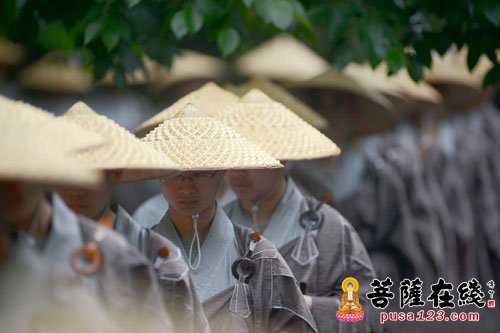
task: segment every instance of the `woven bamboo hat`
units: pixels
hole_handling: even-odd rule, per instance
[[[153,83],[161,88],[180,82],[196,79],[215,80],[222,78],[228,73],[228,67],[227,63],[220,59],[206,54],[190,50],[184,50],[173,58],[172,66],[169,70],[163,66],[157,66],[152,79]]]
[[[13,65],[13,66],[21,64],[25,60],[26,56],[26,50],[21,46],[1,37],[0,38],[0,65]]]
[[[0,113],[0,157],[0,180],[6,181],[13,180],[37,183],[58,186],[66,185],[71,186],[92,187],[97,185],[101,179],[101,174],[86,167],[71,154],[63,150],[58,142],[61,138],[49,136],[45,130],[35,126],[26,126],[23,121],[8,116],[4,113]]]
[[[97,114],[88,106],[82,102],[77,102],[64,114],[64,118],[88,130],[93,131],[104,136],[108,139],[108,143],[104,146],[87,150],[77,155],[85,164],[94,169],[103,170],[123,170],[122,182],[136,181],[151,178],[156,178],[169,173],[173,170],[178,169],[178,166],[173,162],[147,144],[142,142],[131,133],[110,119],[102,115]]]
[[[340,149],[336,144],[316,129],[289,110],[283,105],[274,101],[262,92],[256,89],[252,89],[241,98],[240,102],[230,104],[221,112],[220,117],[224,124],[234,129],[244,137],[256,143],[263,149],[277,159],[282,160],[299,160],[321,158],[340,154]]]
[[[408,73],[407,69],[401,69],[399,72],[389,77],[389,79],[400,87],[403,92],[414,99],[435,104],[439,104],[443,101],[443,97],[440,92],[424,81],[416,82],[412,79]],[[385,64],[380,66],[380,70],[386,70]]]
[[[42,109],[21,101],[15,101],[0,95],[0,112],[6,121],[11,122],[17,122],[21,123],[25,126],[38,129],[36,131],[42,131],[52,138],[66,151],[76,151],[88,148],[100,146],[104,144],[106,140],[103,136],[82,128],[64,119],[57,117],[51,113]]]
[[[386,109],[392,109],[392,103],[378,91],[357,78],[340,73],[335,69],[331,68],[322,74],[311,79],[291,84],[290,87],[297,88],[318,88],[338,90],[344,91],[365,97],[371,101]]]
[[[63,54],[55,53],[51,53],[21,71],[20,76],[20,84],[26,88],[54,93],[83,94],[90,92],[94,86],[92,74],[85,70],[81,62],[76,59],[67,59]]]
[[[261,77],[257,77],[237,87],[232,88],[238,95],[242,96],[252,89],[257,89],[263,92],[275,101],[280,103],[296,114],[306,122],[319,129],[323,129],[327,127],[328,123],[327,119],[317,112],[312,108],[297,98],[281,86]]]
[[[432,68],[424,70],[424,79],[438,89],[444,97],[444,103],[447,108],[455,110],[467,110],[481,103],[483,99],[483,92],[482,83],[485,75],[493,64],[484,55],[480,57],[478,63],[471,72],[468,68],[467,63],[468,49],[464,46],[459,50],[455,47],[450,48],[441,58],[437,52],[433,51],[432,56]]]
[[[424,70],[424,78],[427,82],[434,83],[453,83],[465,85],[480,91],[482,90],[482,82],[485,75],[492,66],[492,64],[485,55],[480,57],[474,69],[470,71],[467,65],[468,48],[465,46],[458,50],[454,47],[450,48],[442,57],[435,51],[432,51],[432,68]]]
[[[391,81],[387,73],[383,71],[373,69],[368,63],[360,64],[356,63],[352,63],[347,65],[343,71],[343,74],[353,78],[367,86],[383,94],[399,98],[403,98],[403,92],[401,88],[395,83]]]
[[[146,135],[142,140],[150,144],[169,158],[177,163],[183,171],[196,170],[256,169],[267,168],[278,168],[282,166],[279,162],[261,149],[257,145],[242,137],[232,129],[226,126],[218,120],[202,113],[193,104],[189,104],[176,114]]]
[[[308,47],[293,37],[287,34],[280,34],[270,40],[265,42],[259,46],[240,57],[236,62],[236,68],[239,73],[248,76],[261,76],[279,81],[294,82],[306,80],[316,76],[327,70],[330,66],[325,60],[315,53]]]
[[[140,138],[152,129],[171,117],[175,115],[189,103],[202,107],[205,113],[209,115],[214,115],[224,106],[229,103],[234,102],[238,100],[238,96],[220,87],[216,83],[210,82],[198,89],[188,94],[177,101],[172,105],[162,111],[144,122],[136,128],[136,133]]]

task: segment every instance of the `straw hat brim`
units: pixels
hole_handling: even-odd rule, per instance
[[[365,85],[365,84],[354,78],[338,72],[334,69],[331,69],[326,72],[314,78],[308,80],[287,85],[288,87],[295,88],[317,88],[337,90],[349,92],[366,98],[384,108],[388,110],[392,109],[392,103],[378,91]]]
[[[53,53],[46,56],[22,70],[19,76],[20,85],[25,88],[53,93],[76,94],[85,94],[93,90],[94,84],[92,74],[84,69],[80,63],[71,64],[66,61],[62,54]]]
[[[301,160],[321,158],[338,155],[340,151],[339,147],[332,141],[319,131],[290,111],[286,107],[281,104],[276,102],[266,103],[247,103],[239,102],[228,105],[221,113],[220,118],[224,124],[234,129],[244,137],[255,143],[265,151],[275,158],[281,161],[290,160]]]
[[[104,144],[106,140],[103,136],[82,128],[64,119],[57,117],[49,112],[24,102],[11,100],[0,95],[0,114],[5,122],[18,122],[27,127],[42,131],[60,146],[63,150],[70,151],[79,151],[89,148],[98,147]]]
[[[156,178],[156,175],[164,175],[178,169],[178,166],[150,146],[142,142],[131,133],[110,119],[102,115],[97,114],[84,103],[78,102],[72,107],[66,113],[62,118],[83,128],[105,136],[108,140],[107,144],[101,147],[87,150],[79,154],[78,157],[81,161],[90,167],[101,170],[123,170],[122,182],[126,182],[137,181],[152,178]]]
[[[63,151],[57,143],[43,131],[38,132],[35,127],[27,127],[20,123],[12,122],[4,122],[0,124],[0,154],[2,158],[0,161],[0,179],[5,180],[38,183],[51,186],[62,186],[95,187],[102,179],[101,173],[87,168],[74,157],[68,153]]]

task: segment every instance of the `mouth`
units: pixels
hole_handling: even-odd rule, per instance
[[[179,204],[187,206],[192,206],[197,204],[198,202],[198,200],[181,200],[183,201],[179,201]]]

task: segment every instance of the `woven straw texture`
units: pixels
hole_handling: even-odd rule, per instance
[[[38,131],[42,131],[49,136],[66,151],[77,151],[88,148],[100,146],[107,141],[103,136],[82,128],[64,119],[57,117],[51,113],[26,103],[9,99],[0,95],[0,112],[6,121],[18,122],[28,127],[34,128]]]
[[[178,113],[181,110],[188,104],[190,103],[201,107],[206,114],[210,115],[214,115],[227,104],[234,102],[238,100],[238,96],[220,87],[216,84],[210,81],[199,89],[188,94],[177,101],[172,105],[141,124],[136,130],[136,134],[141,137],[152,129]]]
[[[236,63],[236,67],[239,73],[248,76],[262,76],[280,81],[291,82],[306,80],[318,75],[325,71],[330,67],[327,61],[322,58],[305,45],[293,37],[287,34],[281,34],[264,43],[240,57]]]
[[[182,170],[212,170],[272,168],[283,167],[280,163],[266,153],[256,145],[242,137],[232,129],[226,126],[219,121],[202,113],[193,104],[188,104],[185,108],[146,135],[143,141],[147,142],[163,153],[169,158],[181,166]]]
[[[280,103],[275,102],[259,90],[252,89],[238,103],[234,103],[227,107],[221,112],[220,119],[226,124],[248,139],[254,142],[278,160],[298,160],[311,159],[332,156],[340,153],[339,147],[332,141],[316,129],[304,121]]]
[[[104,170],[123,170],[122,182],[128,182],[157,177],[178,169],[177,165],[173,162],[147,144],[142,142],[131,133],[107,117],[97,114],[88,106],[81,102],[77,102],[65,113],[63,117],[81,127],[102,135],[108,139],[108,143],[101,147],[90,149],[77,155],[87,165],[95,169]]]
[[[301,118],[313,126],[319,129],[325,129],[328,125],[328,121],[320,114],[306,104],[301,101],[281,86],[263,78],[259,77],[260,78],[254,78],[246,83],[234,88],[236,93],[241,96],[242,96],[252,89],[257,89],[263,92],[275,101],[282,104]]]
[[[86,167],[79,162],[74,155],[64,151],[55,139],[47,135],[45,131],[33,126],[27,126],[20,120],[7,117],[4,113],[0,113],[0,157],[0,180],[14,180],[38,183],[49,185],[68,185],[88,187],[95,186],[101,179],[101,174]]]
[[[345,91],[368,98],[371,101],[388,110],[392,108],[392,103],[379,92],[356,78],[340,73],[334,69],[329,69],[329,70],[318,76],[308,80],[290,84],[291,87],[304,88],[318,88],[338,90]]]

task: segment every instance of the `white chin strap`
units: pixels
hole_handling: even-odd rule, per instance
[[[258,204],[255,204],[251,206],[252,218],[253,225],[256,231],[260,231],[259,228],[257,221],[257,215],[259,208]]]
[[[197,223],[198,225],[199,214],[194,214],[193,213],[192,218],[194,229],[194,233],[193,238],[190,245],[189,258],[189,265],[192,270],[197,270],[200,265],[201,261],[201,250],[200,241]],[[196,242],[197,249],[198,255],[196,262],[196,264],[193,264],[193,260],[192,255],[194,244]]]

